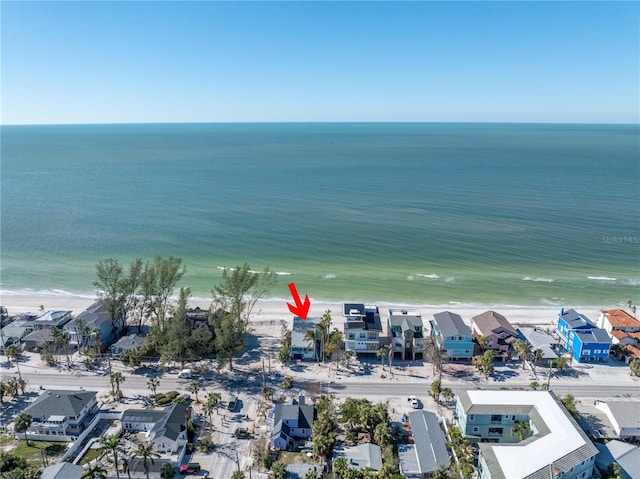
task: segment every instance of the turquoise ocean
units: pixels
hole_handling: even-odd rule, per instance
[[[115,258],[126,264],[136,256],[150,261],[155,255],[181,257],[188,270],[180,286],[189,286],[197,298],[210,298],[212,286],[220,281],[222,269],[248,262],[255,271],[269,266],[281,279],[271,295],[274,300],[289,298],[288,282],[295,282],[299,292],[316,300],[419,304],[474,304],[528,306],[619,306],[629,299],[640,303],[640,133],[638,125],[363,123],[270,124],[170,124],[22,126],[1,126],[1,209],[0,278],[1,302],[19,294],[94,295],[95,265],[100,259]]]

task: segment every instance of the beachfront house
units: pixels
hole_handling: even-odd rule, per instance
[[[443,359],[455,360],[456,359],[463,359],[468,360],[473,357],[474,345],[471,330],[459,315],[448,311],[433,314],[433,318],[430,322],[431,334],[434,340],[435,345],[441,351]]]
[[[137,333],[133,333],[126,336],[121,337],[118,341],[110,346],[109,350],[113,358],[118,358],[124,353],[128,353],[135,349],[140,348],[143,346],[146,340],[146,336]]]
[[[510,358],[513,344],[517,338],[517,333],[506,318],[502,315],[494,311],[489,310],[479,315],[474,316],[471,321],[471,328],[473,337],[482,336],[487,337],[487,344],[486,348],[494,351],[497,357],[506,360]]]
[[[32,422],[27,432],[27,438],[34,440],[62,442],[70,442],[75,441],[89,423],[93,415],[99,407],[96,397],[96,391],[45,390],[35,401],[25,408],[24,412],[32,417]]]
[[[62,329],[64,325],[72,319],[72,311],[50,310],[38,316],[31,322],[31,326],[35,329],[51,329],[55,328]]]
[[[551,392],[544,391],[462,390],[457,393],[454,421],[464,436],[479,448],[477,465],[479,479],[519,479],[542,478],[585,479],[592,477],[597,449],[556,396]]]
[[[550,333],[538,327],[533,327],[527,328],[523,327],[517,329],[518,339],[521,339],[527,342],[531,347],[531,352],[539,350],[541,351],[540,356],[535,359],[536,365],[540,364],[545,366],[549,366],[550,362],[562,355],[561,347]]]
[[[321,349],[321,332],[318,326],[320,323],[320,318],[313,318],[309,317],[305,320],[297,316],[294,316],[292,325],[291,342],[291,357],[295,360],[319,360]],[[313,331],[313,339],[309,338],[308,331]]]
[[[450,462],[450,457],[448,452],[444,435],[435,413],[427,411],[411,411],[405,417],[404,425],[409,437],[409,444],[398,444],[399,469],[404,478],[416,479],[431,478],[437,470],[444,466],[448,466]]]
[[[94,347],[99,343],[104,347],[113,343],[121,336],[123,329],[123,322],[120,320],[113,321],[110,313],[103,303],[96,302],[77,315],[74,320],[69,322],[65,325],[64,330],[68,332],[70,339],[70,345],[76,347],[79,351],[83,346]],[[99,334],[99,338],[95,337]]]
[[[380,348],[380,335],[382,332],[382,326],[378,308],[374,306],[366,306],[363,304],[345,303],[343,306],[343,315],[345,318],[343,334],[345,351],[351,351],[355,353],[376,354]]]
[[[395,355],[400,353],[402,360],[409,359],[415,360],[417,356],[422,357],[426,351],[427,341],[424,331],[423,321],[419,310],[403,309],[389,309],[388,323],[389,341]]]
[[[151,441],[154,445],[154,451],[165,454],[180,454],[181,449],[187,445],[187,422],[191,416],[191,407],[184,404],[176,403],[162,410],[130,409],[124,411],[121,418],[121,422],[123,431],[139,434],[142,441]]]
[[[608,332],[613,344],[620,344],[624,346],[625,362],[628,363],[634,359],[640,359],[640,321],[624,310],[616,309],[611,309],[607,310],[602,310],[596,325]]]
[[[288,404],[276,404],[273,416],[267,419],[267,424],[272,426],[271,441],[274,447],[280,450],[295,450],[302,446],[312,436],[312,427],[314,422],[317,418],[317,411],[314,405],[310,404],[306,404],[304,396],[299,396],[298,400],[293,400]]]
[[[565,310],[563,307],[558,317],[557,324],[557,330],[560,341],[563,347],[570,352],[573,358],[579,362],[608,362],[611,340],[605,330],[597,327],[585,316],[572,309]]]

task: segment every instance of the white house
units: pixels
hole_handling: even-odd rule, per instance
[[[32,422],[27,434],[30,439],[47,441],[68,442],[74,441],[82,432],[90,421],[91,415],[97,410],[98,406],[95,391],[46,390],[23,411],[32,417]]]
[[[187,444],[187,421],[190,417],[191,413],[190,407],[183,404],[176,403],[162,410],[151,410],[129,409],[124,411],[122,415],[121,422],[123,431],[127,431],[140,433],[144,433],[146,440],[152,441],[157,452],[175,454]]]

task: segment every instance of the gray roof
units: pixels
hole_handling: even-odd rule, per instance
[[[292,348],[313,348],[313,345],[309,341],[305,340],[305,334],[308,330],[313,329],[320,323],[320,318],[312,318],[310,317],[305,320],[294,315],[292,330],[291,341]]]
[[[287,479],[303,479],[305,474],[309,471],[315,471],[319,473],[322,473],[322,468],[319,466],[311,464],[290,464],[286,466],[287,475]]]
[[[50,466],[44,469],[39,479],[80,479],[85,470],[83,467],[67,462],[63,462]]]
[[[573,329],[587,326],[595,326],[587,317],[577,312],[573,309],[566,310],[562,309],[559,316],[567,323],[569,327]]]
[[[46,312],[35,319],[32,323],[35,327],[42,327],[51,328],[56,327],[60,328],[69,321],[71,320],[71,315],[72,311],[51,310]]]
[[[482,393],[487,397],[495,397],[503,393],[496,391],[461,391],[457,395],[466,413],[481,414],[497,413],[502,414],[528,414],[530,419],[534,424],[538,432],[534,435],[517,444],[499,444],[503,448],[514,448],[524,447],[555,433],[549,428],[558,427],[556,423],[549,424],[544,416],[557,419],[559,414],[565,417],[575,437],[581,439],[582,444],[576,443],[577,447],[560,457],[553,457],[553,451],[549,451],[549,457],[537,457],[540,463],[546,465],[526,475],[517,476],[522,479],[550,479],[557,477],[550,472],[551,468],[565,473],[596,454],[597,450],[584,432],[563,406],[561,402],[553,392],[530,392],[518,393],[518,399],[522,394],[522,400],[516,400],[517,404],[491,403],[484,403],[474,404],[468,394],[472,393],[476,396]],[[485,443],[479,443],[479,447],[493,479],[519,479],[515,477],[506,477],[494,449],[495,444]],[[539,403],[535,400],[537,396],[545,400]],[[544,411],[538,410],[539,406],[548,409]],[[504,394],[514,394],[509,391]]]
[[[115,350],[121,350],[128,351],[140,346],[145,342],[145,336],[134,333],[130,334],[121,338],[109,348]]]
[[[105,305],[100,302],[96,302],[80,313],[75,318],[73,322],[68,323],[64,328],[68,330],[77,327],[76,321],[82,321],[83,326],[87,326],[91,329],[98,328],[102,324],[111,322],[110,314]]]
[[[419,469],[423,474],[437,470],[440,466],[448,464],[450,459],[446,446],[445,438],[438,422],[436,414],[428,411],[413,411],[408,413],[411,430],[414,437]]]
[[[369,468],[379,471],[382,467],[382,455],[380,447],[378,445],[370,443],[365,443],[357,446],[341,450],[336,450],[334,457],[344,457],[347,459],[349,467],[356,468],[356,469]]]
[[[531,346],[533,351],[539,349],[543,351],[542,359],[555,359],[559,356],[556,349],[556,340],[549,334],[538,328],[521,328],[517,329],[519,338],[528,342]]]
[[[54,338],[53,337],[52,329],[48,328],[43,329],[37,329],[31,332],[22,338],[22,342],[35,342],[36,344],[40,344],[53,342]]]
[[[605,444],[595,444],[600,452],[596,458],[596,464],[605,470],[612,462],[617,462],[626,476],[622,476],[623,478],[640,479],[640,447],[616,440],[612,440]]]
[[[640,425],[640,401],[629,400],[627,401],[611,401],[607,400],[606,403],[619,426],[622,427],[627,427],[638,428]]]
[[[186,428],[186,412],[188,405],[177,403],[160,410],[152,410],[130,409],[124,411],[121,420],[122,423],[150,423],[154,424],[153,429],[157,435],[163,436],[175,441]]]
[[[302,405],[296,404],[284,405],[280,404],[275,406],[274,423],[275,425],[284,420],[296,420],[298,423],[298,428],[310,429],[312,426],[316,415],[315,406],[313,405]]]
[[[489,336],[497,330],[501,328],[513,336],[516,336],[516,332],[507,319],[502,315],[494,311],[489,310],[479,315],[473,317],[472,320],[476,327],[483,336]]]
[[[123,412],[121,419],[121,423],[156,423],[160,421],[165,417],[166,413],[164,410],[150,410],[132,409],[128,409]]]
[[[581,340],[583,344],[595,343],[602,344],[611,344],[611,339],[608,334],[604,329],[596,328],[586,330],[576,330],[575,334],[579,335]]]
[[[407,310],[389,309],[389,318],[391,326],[400,326],[403,331],[408,330],[414,331],[416,327],[423,327],[423,321],[421,315],[408,314],[413,312],[413,310]]]
[[[471,337],[471,332],[470,328],[458,314],[447,311],[433,314],[433,316],[435,321],[434,326],[436,330],[440,332],[442,337],[455,336],[466,336]]]
[[[93,391],[46,390],[31,404],[24,411],[34,417],[48,417],[53,415],[69,417],[74,417],[78,415],[86,405],[94,399],[97,393]]]

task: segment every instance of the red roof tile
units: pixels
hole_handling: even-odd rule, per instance
[[[603,311],[606,315],[609,322],[613,328],[620,327],[640,327],[640,321],[632,316],[624,310],[616,309],[612,309]]]

